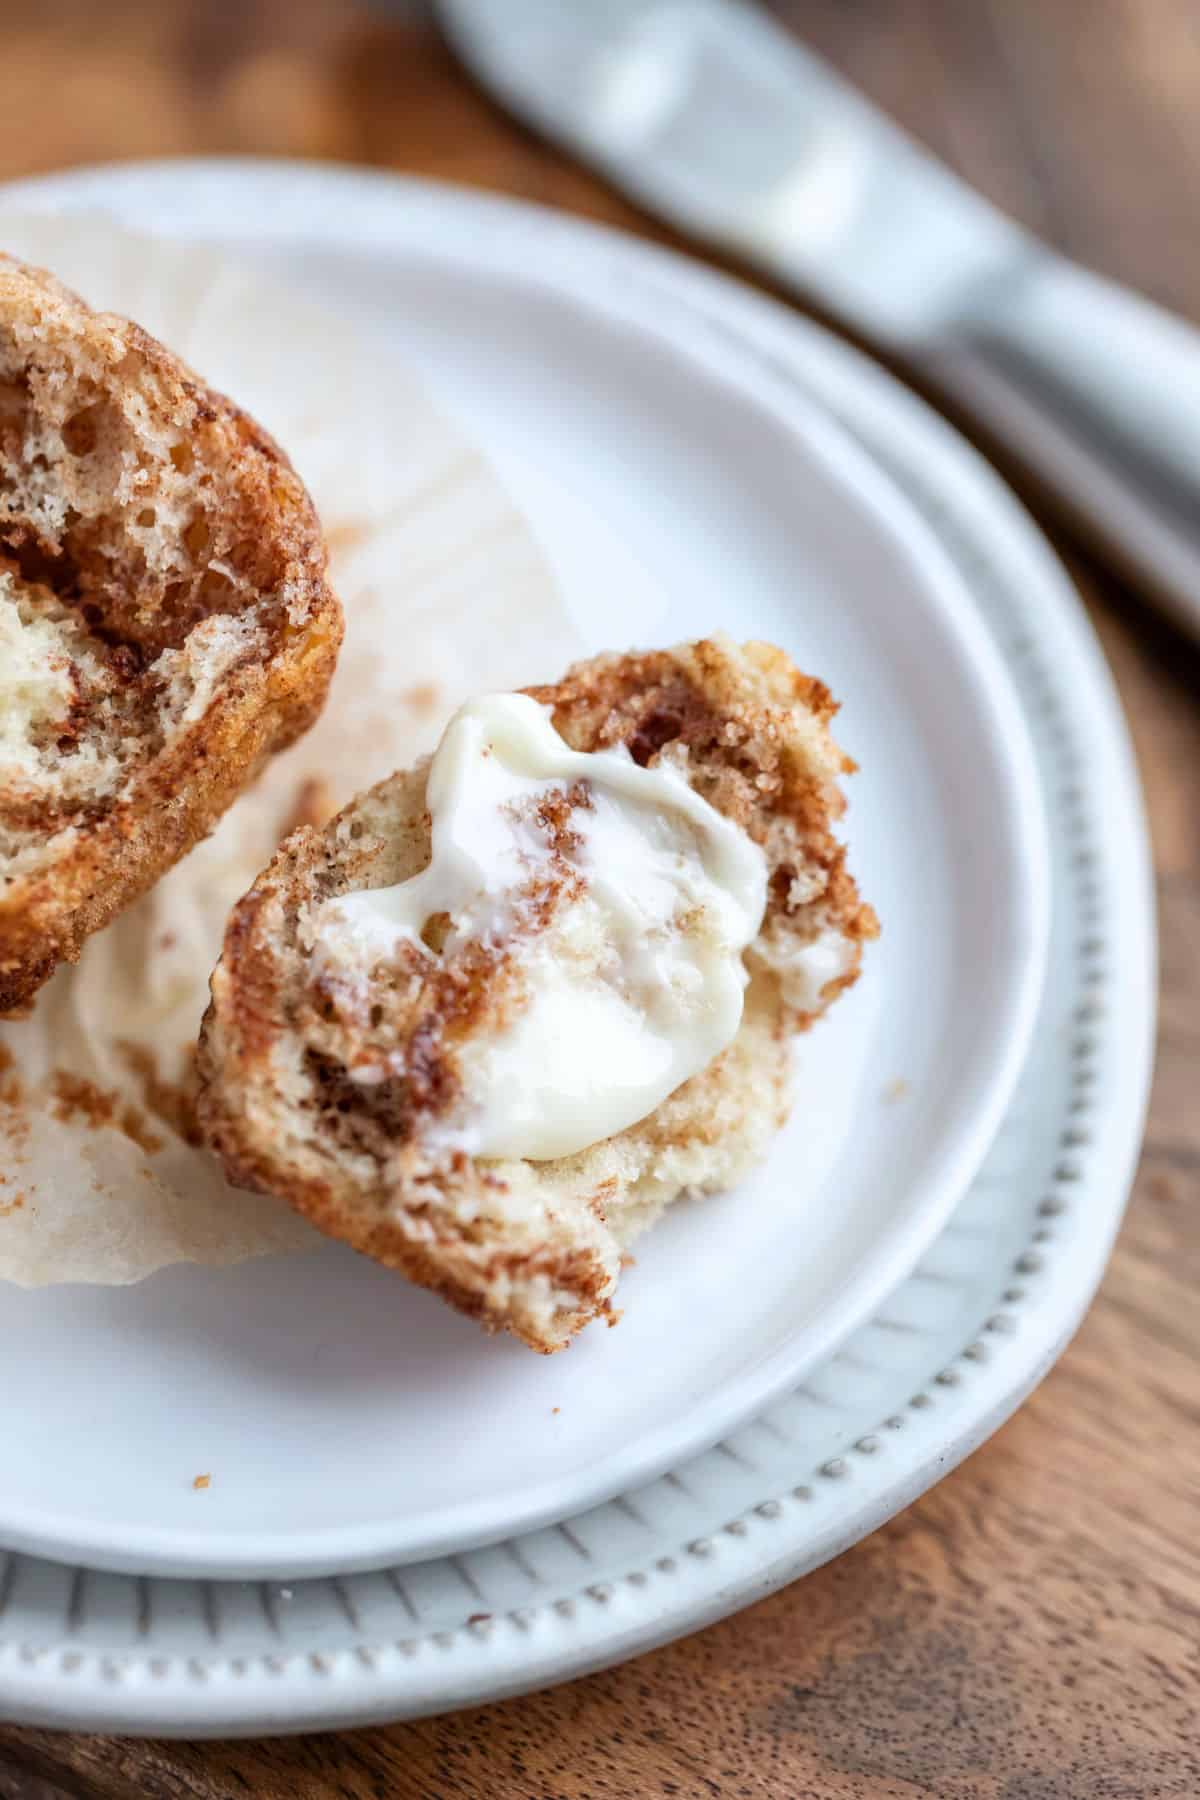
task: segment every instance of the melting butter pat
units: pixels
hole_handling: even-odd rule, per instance
[[[694,791],[678,769],[639,767],[624,748],[587,754],[571,750],[554,729],[549,711],[525,695],[503,694],[472,700],[453,717],[430,764],[426,800],[431,819],[431,861],[423,872],[392,887],[353,893],[323,905],[316,922],[318,948],[335,944],[338,962],[370,966],[405,941],[426,956],[450,956],[468,939],[504,951],[516,973],[515,999],[499,1029],[469,1032],[458,1051],[462,1096],[457,1115],[438,1128],[450,1144],[480,1157],[546,1160],[581,1150],[641,1120],[731,1043],[739,1026],[747,977],[741,954],[758,933],[766,902],[766,861],[758,845]],[[531,914],[531,894],[556,893],[544,922]]]

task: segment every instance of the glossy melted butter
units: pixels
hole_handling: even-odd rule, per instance
[[[356,892],[324,905],[316,921],[318,945],[336,943],[338,958],[369,966],[404,940],[427,956],[446,955],[467,939],[483,940],[519,960],[519,1000],[503,1029],[475,1032],[459,1053],[464,1098],[460,1115],[439,1130],[453,1146],[482,1157],[545,1160],[576,1152],[641,1120],[731,1043],[741,1020],[746,975],[741,954],[759,931],[766,900],[766,863],[762,851],[670,767],[640,768],[624,750],[573,752],[555,731],[549,711],[527,696],[504,694],[472,700],[453,717],[430,765],[426,792],[432,823],[431,862],[422,873],[390,888]],[[576,797],[556,856],[560,893],[545,927],[531,929],[524,900],[554,857],[537,804],[554,793]],[[439,951],[428,948],[421,933],[443,915]]]

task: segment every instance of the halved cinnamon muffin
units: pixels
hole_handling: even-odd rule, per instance
[[[75,960],[85,939],[149,886],[210,828],[267,757],[306,730],[324,700],[341,636],[341,611],[326,579],[326,553],[312,502],[283,453],[258,426],[134,323],[92,310],[50,275],[0,255],[0,1013],[21,1007],[62,960]]]
[[[609,1312],[625,1247],[681,1193],[725,1188],[760,1157],[789,1110],[789,1042],[857,978],[863,943],[878,932],[831,828],[845,807],[838,780],[852,766],[830,738],[831,696],[772,646],[717,640],[581,663],[558,684],[467,706],[451,723],[434,758],[365,792],[324,829],[295,831],[231,916],[200,1043],[201,1125],[233,1183],[279,1195],[321,1228],[543,1352],[561,1348],[586,1321]]]

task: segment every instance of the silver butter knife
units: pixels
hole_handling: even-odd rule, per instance
[[[702,239],[734,251],[813,299],[956,399],[1046,485],[1083,528],[1184,626],[1200,637],[1200,332],[1143,298],[1070,262],[1005,217],[763,14],[737,0],[438,0],[445,32],[476,76],[515,112],[601,169],[648,208]]]

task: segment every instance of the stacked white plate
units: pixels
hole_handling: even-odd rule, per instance
[[[1061,569],[1010,494],[951,430],[873,364],[780,306],[686,259],[529,207],[385,176],[280,163],[214,162],[115,167],[21,185],[5,197],[43,209],[103,208],[140,229],[233,247],[320,298],[413,367],[493,462],[538,537],[586,649],[672,641],[717,628],[779,641],[844,700],[839,737],[860,763],[849,816],[854,866],[885,925],[862,982],[801,1048],[797,1113],[761,1175],[738,1194],[681,1208],[646,1241],[622,1286],[623,1323],[549,1360],[481,1335],[430,1298],[338,1248],[215,1270],[181,1266],[133,1288],[5,1289],[0,1322],[6,1377],[0,1403],[0,1717],[80,1728],[195,1736],[307,1729],[416,1715],[525,1690],[626,1657],[736,1609],[843,1549],[915,1497],[983,1440],[1045,1372],[1074,1329],[1104,1269],[1139,1143],[1152,1040],[1153,932],[1145,830],[1125,732],[1100,653]],[[202,1496],[184,1478],[195,1466],[215,1471]]]

